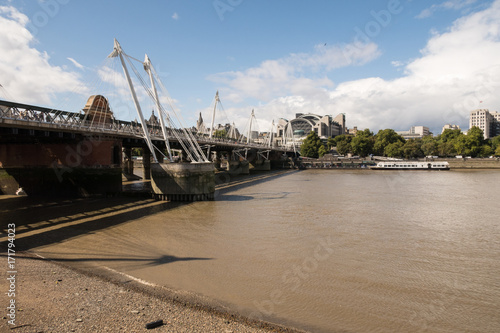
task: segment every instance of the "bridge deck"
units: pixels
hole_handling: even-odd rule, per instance
[[[86,135],[105,135],[119,138],[144,139],[141,123],[133,121],[126,121],[114,119],[111,122],[103,123],[94,122],[89,120],[83,112],[72,112],[31,105],[0,100],[0,127],[28,129],[42,131],[54,131],[74,133],[78,133]],[[281,146],[276,146],[270,147],[256,143],[245,143],[239,142],[233,139],[210,139],[205,136],[201,136],[193,134],[200,145],[223,146],[232,150],[239,149],[250,149],[278,151],[283,153],[290,152],[294,152],[293,148]],[[151,139],[155,141],[163,141],[162,133],[159,124],[149,124],[147,127],[150,133]],[[166,128],[170,142],[178,142],[178,137],[186,138],[185,134],[179,129]],[[176,131],[175,136],[173,131]]]

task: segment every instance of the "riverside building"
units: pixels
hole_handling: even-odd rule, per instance
[[[424,137],[432,134],[429,129],[428,127],[422,126],[412,126],[409,131],[397,131],[396,133],[402,136],[405,140],[412,139],[416,139]]]
[[[455,125],[447,124],[443,126],[441,134],[444,133],[445,130],[449,129],[454,130],[458,130],[456,129],[460,130],[460,126],[459,125]]]
[[[486,139],[500,135],[500,113],[495,111],[490,112],[488,109],[477,109],[470,112],[469,127],[470,129],[474,126],[479,127],[483,131],[484,139]]]
[[[341,113],[334,118],[330,115],[321,116],[316,114],[309,113],[307,114],[297,113],[295,119],[289,120],[283,118],[279,119],[277,126],[277,138],[283,138],[292,136],[300,140],[307,136],[312,131],[316,132],[320,138],[325,139],[346,133],[345,121],[345,114]]]

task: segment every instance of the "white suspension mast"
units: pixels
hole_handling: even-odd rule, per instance
[[[149,75],[156,105],[157,111],[159,115],[160,123],[162,130],[163,135],[167,149],[170,162],[173,162],[173,159],[166,128],[164,121],[164,111],[160,104],[156,87],[151,69],[151,62],[147,54],[145,55],[144,68]]]
[[[232,139],[236,138],[237,139],[236,131],[236,127],[234,122],[233,122],[230,128],[229,135],[228,133],[228,138]]]
[[[111,57],[110,58],[119,56],[129,87],[138,115],[140,119],[147,145],[151,152],[153,156],[155,163],[158,163],[154,148],[150,138],[149,132],[147,128],[147,124],[145,123],[141,108],[137,98],[137,96],[127,68],[123,56],[123,51],[120,45],[116,39],[114,39],[114,49],[112,53],[107,57]]]
[[[250,142],[251,131],[253,118],[255,117],[254,110],[253,108],[252,110],[250,120],[248,132],[247,139],[247,144],[251,143]]]
[[[207,158],[192,133],[185,128],[182,124],[182,116],[176,112],[175,108],[170,98],[168,98],[168,103],[170,107],[173,114],[179,123],[179,128],[175,130],[172,130],[172,132],[179,142],[190,159],[194,162],[209,162]],[[157,74],[155,69],[151,64],[151,71],[152,71],[156,81],[159,85],[162,93],[168,97],[168,92],[159,78],[158,74]],[[163,107],[167,120],[171,125],[172,118],[166,112]]]
[[[215,97],[215,103],[213,111],[211,125],[210,130],[209,139],[212,139],[213,134],[214,130],[214,126],[216,111],[217,104],[218,104],[220,100],[219,98],[219,94],[217,90]]]
[[[268,147],[272,147],[273,134],[274,128],[274,118],[272,121],[271,128],[270,132],[269,139]]]
[[[209,139],[212,140],[214,130],[214,126],[216,111],[217,105],[219,102],[220,101],[218,92],[217,90],[215,97],[215,102],[212,117],[210,130],[209,135]],[[210,152],[211,146],[209,143],[207,151],[207,157],[210,158]]]
[[[285,136],[286,140],[286,146],[288,147],[289,138],[291,139],[294,152],[295,156],[297,153],[295,143],[295,138],[293,133],[293,129],[291,123],[292,122],[288,122]]]

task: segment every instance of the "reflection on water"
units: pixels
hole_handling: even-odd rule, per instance
[[[147,281],[205,295],[227,303],[245,314],[277,321],[320,332],[456,332],[461,331],[500,332],[500,237],[498,195],[500,188],[499,171],[401,172],[375,172],[367,170],[308,170],[221,191],[217,201],[158,207],[153,211],[94,231],[36,248],[37,252],[47,256],[86,260],[86,264],[103,265]]]

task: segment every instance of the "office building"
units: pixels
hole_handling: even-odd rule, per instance
[[[456,125],[447,124],[443,126],[441,134],[446,130],[449,129],[454,130],[458,130],[456,129],[460,130],[460,127],[457,125]]]
[[[409,131],[397,131],[396,133],[402,136],[405,140],[412,139],[419,139],[432,134],[430,131],[428,127],[422,126],[412,126]]]
[[[486,139],[500,135],[500,113],[495,111],[491,112],[487,109],[477,109],[470,112],[469,129],[475,126],[479,128],[483,131],[484,138]]]

